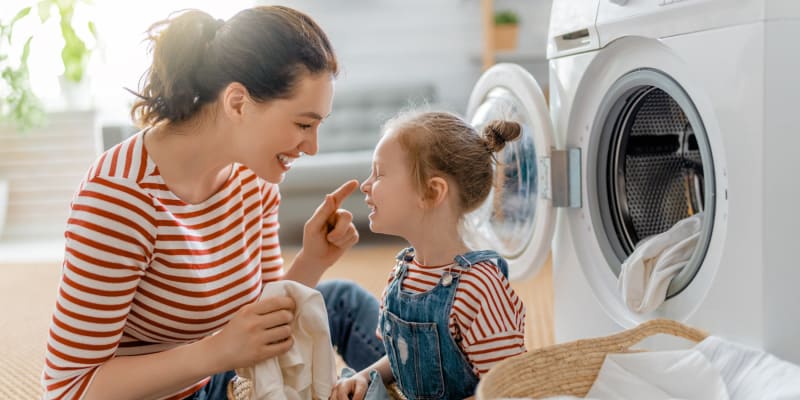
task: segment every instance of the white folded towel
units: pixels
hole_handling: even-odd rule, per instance
[[[639,242],[633,252],[622,265],[618,280],[618,284],[624,301],[631,310],[638,313],[647,313],[653,311],[665,301],[668,287],[671,280],[685,267],[692,255],[699,240],[703,217],[701,212],[691,217],[681,220],[666,232],[648,237]]]

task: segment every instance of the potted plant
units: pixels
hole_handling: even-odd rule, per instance
[[[497,11],[494,15],[494,46],[496,50],[513,50],[517,48],[518,30],[518,26],[519,20],[518,16],[514,11],[508,10],[503,10],[501,11]]]
[[[26,132],[25,140],[37,141],[42,139],[36,135],[36,130],[28,131],[45,124],[47,115],[43,104],[33,92],[30,79],[28,59],[32,51],[36,53],[39,40],[53,40],[45,36],[49,31],[39,28],[48,21],[57,22],[59,35],[64,43],[60,55],[64,68],[62,82],[78,83],[84,81],[86,68],[92,51],[91,47],[79,34],[83,27],[76,26],[76,19],[72,18],[81,1],[89,4],[89,0],[37,0],[33,6],[24,7],[12,15],[10,19],[0,18],[0,136],[16,135],[21,132]],[[3,153],[13,152],[18,138],[11,138],[11,149],[4,143],[0,149],[0,236],[6,227],[9,198],[14,198],[14,183],[9,173],[12,169],[18,176],[20,167],[8,163]],[[89,35],[96,36],[93,22],[87,22]],[[40,156],[38,152],[30,157]]]
[[[22,19],[29,18],[33,8],[29,6],[22,9],[7,23],[0,21],[0,83],[0,122],[10,123],[20,130],[26,130],[43,122],[45,114],[43,106],[31,89],[28,65],[28,59],[31,49],[31,41],[36,34],[29,36],[25,42],[21,56],[15,60],[10,55],[15,25]],[[86,69],[92,50],[76,32],[73,17],[76,7],[81,0],[41,0],[34,6],[42,25],[51,18],[54,10],[58,16],[61,36],[64,42],[61,52],[61,58],[64,68],[64,72],[61,78],[63,91],[69,91],[65,87],[78,84],[84,80]],[[96,37],[95,23],[88,21],[88,31]]]
[[[18,12],[8,23],[0,20],[0,79],[3,83],[0,87],[0,121],[14,125],[21,130],[26,130],[33,126],[41,123],[44,118],[44,111],[41,103],[31,89],[27,60],[29,56],[32,37],[28,37],[25,42],[21,56],[15,63],[8,54],[12,43],[12,35],[15,24],[30,13],[32,7],[26,7]]]

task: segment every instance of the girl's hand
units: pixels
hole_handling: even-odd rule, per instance
[[[349,211],[339,208],[343,201],[358,188],[358,181],[352,180],[345,183],[332,193],[327,195],[324,200],[304,226],[302,253],[307,262],[323,268],[330,267],[351,247],[358,242],[359,236],[357,231],[352,222],[353,216]]]
[[[357,374],[356,374],[349,378],[339,380],[332,390],[329,400],[360,400],[364,398],[369,385],[369,374],[368,370],[364,370]]]
[[[281,296],[267,298],[242,306],[218,334],[208,337],[210,347],[220,356],[219,364],[222,371],[243,367],[249,367],[261,361],[287,352],[293,346],[292,331],[290,325],[294,317],[295,303],[291,297]]]

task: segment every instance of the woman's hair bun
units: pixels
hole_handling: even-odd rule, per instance
[[[492,120],[483,129],[483,134],[486,141],[487,148],[492,152],[496,152],[502,150],[507,142],[517,139],[521,133],[521,125],[517,122],[505,120]]]

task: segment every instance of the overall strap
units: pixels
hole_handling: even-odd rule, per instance
[[[409,262],[413,261],[415,255],[414,252],[414,248],[412,247],[408,247],[403,249],[395,256],[398,261]]]
[[[508,278],[508,266],[506,260],[493,250],[481,250],[477,251],[472,251],[455,257],[454,261],[464,269],[468,269],[474,264],[485,261],[494,261],[495,265],[499,268],[504,277]]]

